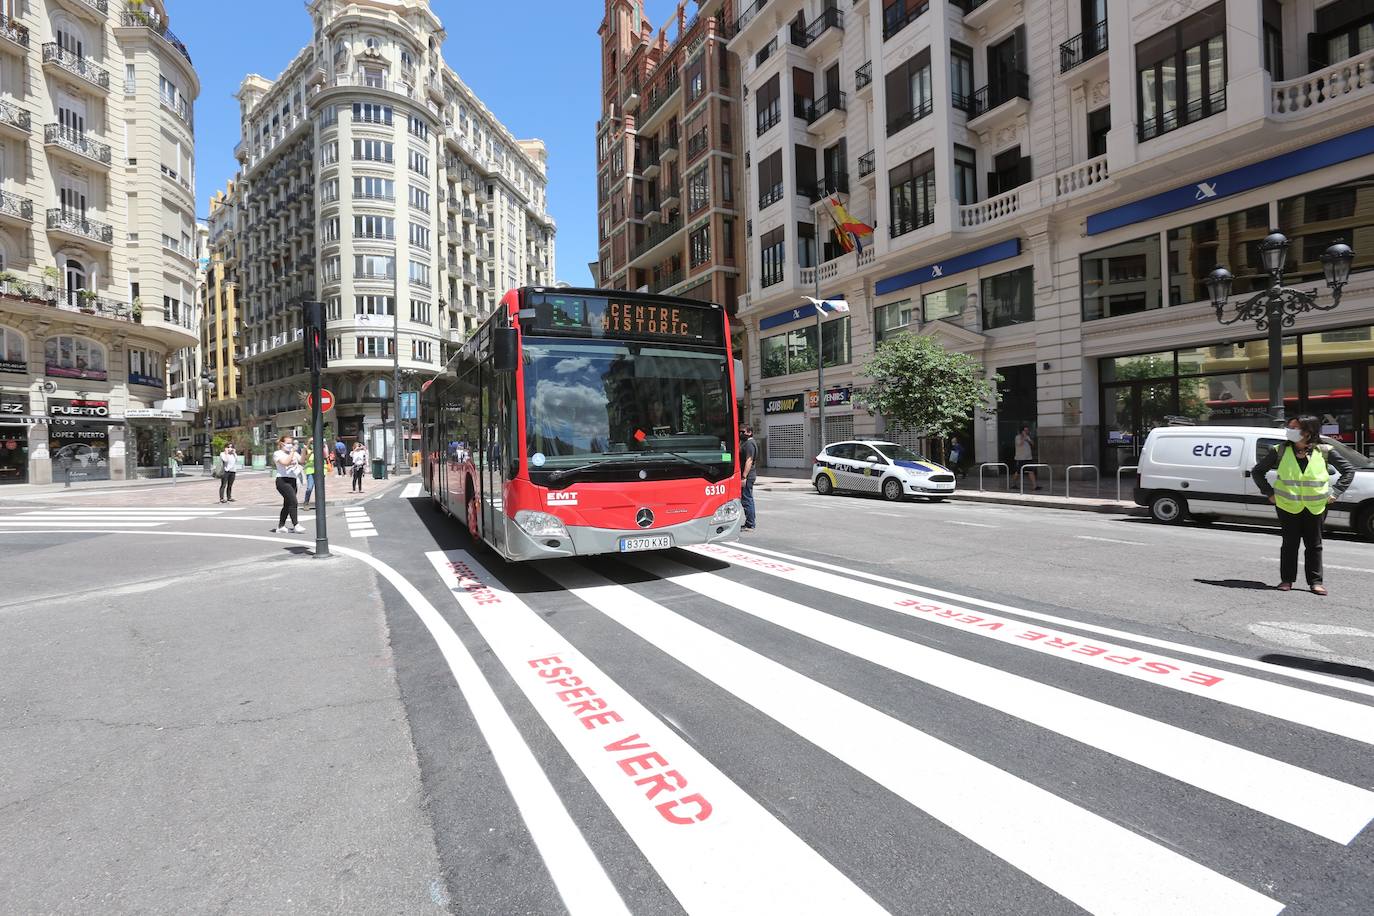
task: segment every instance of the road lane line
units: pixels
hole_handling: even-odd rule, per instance
[[[972,527],[985,528],[997,528],[1001,526],[963,521],[947,520],[948,525],[949,524]]]
[[[408,484],[402,488],[399,494],[399,498],[404,499],[411,499],[420,497],[422,494],[422,485],[417,482]]]
[[[583,569],[549,565],[542,570],[583,601],[670,656],[1067,899],[1092,912],[1157,916],[1162,912],[1222,912],[1230,914],[1276,914],[1283,905],[1188,858],[815,681],[675,613],[628,588]]]
[[[518,597],[508,591],[465,550],[425,553],[443,582],[557,739],[689,914],[760,913],[868,914],[884,912],[874,901],[578,650]]]
[[[1151,546],[1146,543],[1112,538],[1081,535],[1076,535],[1075,538],[1084,540],[1119,544],[1135,546]]]
[[[730,607],[932,686],[1017,718],[1343,844],[1351,842],[1374,818],[1374,792],[1025,677],[925,646],[722,577],[657,557],[635,557],[633,563],[663,579]]]
[[[1333,569],[1341,571],[1347,571],[1374,574],[1374,569],[1354,567],[1333,564],[1324,562],[1323,569]],[[1276,557],[1266,557],[1265,559],[1272,562],[1280,562],[1280,558]]]
[[[1178,653],[1225,663],[1234,666],[1374,697],[1374,687],[1334,677],[1287,667],[1090,623],[981,599],[893,578],[752,545],[739,549],[815,568],[835,571],[859,579],[895,586],[921,594],[950,599],[1023,617],[1164,649]]]
[[[1374,745],[1374,707],[1245,675],[1215,669],[1203,670],[1175,657],[1149,653],[1104,641],[1086,642],[1077,634],[969,609],[956,603],[936,601],[912,591],[903,591],[799,565],[768,560],[743,548],[706,545],[684,549],[785,580],[983,638],[1048,655],[1195,696],[1230,705]]]
[[[156,527],[166,523],[160,521],[128,521],[118,520],[96,521],[53,521],[33,520],[25,521],[6,519],[0,519],[0,526],[29,529],[46,528],[80,529],[118,527]]]

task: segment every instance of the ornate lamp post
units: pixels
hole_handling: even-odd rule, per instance
[[[1269,413],[1275,422],[1282,424],[1285,420],[1282,345],[1283,330],[1294,326],[1298,316],[1311,310],[1330,311],[1339,305],[1344,285],[1348,282],[1354,251],[1342,242],[1331,245],[1321,258],[1326,285],[1332,292],[1330,305],[1318,302],[1316,290],[1302,290],[1283,286],[1282,282],[1290,241],[1282,232],[1274,231],[1260,243],[1260,256],[1264,270],[1273,280],[1269,287],[1234,305],[1232,313],[1228,316],[1227,309],[1234,277],[1223,265],[1214,269],[1205,281],[1217,319],[1223,326],[1245,321],[1254,321],[1258,329],[1269,331]]]
[[[212,422],[209,406],[210,396],[213,392],[215,385],[211,375],[207,372],[201,376],[203,394],[205,402],[202,406],[205,416],[205,445],[204,468],[207,475],[211,472],[213,464],[213,453],[211,432]]]

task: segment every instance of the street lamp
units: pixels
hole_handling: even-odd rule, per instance
[[[1300,290],[1282,285],[1290,241],[1282,232],[1274,231],[1260,243],[1259,254],[1263,269],[1271,278],[1272,284],[1246,300],[1236,303],[1230,316],[1226,312],[1235,277],[1223,266],[1216,267],[1204,281],[1218,321],[1225,326],[1244,321],[1254,321],[1259,330],[1269,332],[1269,412],[1274,421],[1281,423],[1285,420],[1282,347],[1283,330],[1294,326],[1298,316],[1311,310],[1330,311],[1340,304],[1343,288],[1348,281],[1354,252],[1348,245],[1338,242],[1330,246],[1321,258],[1326,285],[1332,292],[1330,305],[1318,302],[1316,290]]]
[[[210,394],[214,391],[215,385],[210,374],[206,372],[201,377],[204,402],[202,406],[205,414],[205,447],[204,466],[207,474],[211,473],[213,461],[211,430],[212,421],[209,406]]]

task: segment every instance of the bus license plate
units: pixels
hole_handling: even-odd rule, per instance
[[[662,536],[632,537],[624,537],[620,539],[620,552],[628,552],[667,549],[672,546],[670,536],[664,535]]]

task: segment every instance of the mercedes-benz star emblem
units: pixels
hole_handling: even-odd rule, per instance
[[[648,528],[654,523],[654,513],[649,508],[643,508],[637,511],[635,519],[637,525],[642,528]]]

